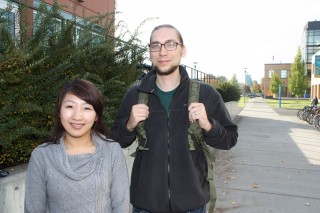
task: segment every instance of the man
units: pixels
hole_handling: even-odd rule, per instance
[[[144,121],[144,127],[146,134],[146,140],[141,144],[142,148],[137,153],[132,170],[130,195],[131,202],[134,208],[132,212],[157,213],[182,212],[202,213],[206,211],[206,206],[210,197],[209,185],[205,177],[207,166],[205,156],[202,149],[198,146],[194,151],[190,151],[188,139],[188,127],[191,122],[198,122],[202,130],[206,143],[213,148],[229,150],[236,144],[238,135],[237,126],[233,123],[220,95],[213,87],[207,84],[201,84],[199,102],[188,105],[189,85],[190,80],[184,67],[179,66],[182,57],[186,56],[186,51],[181,34],[176,28],[170,25],[161,25],[152,30],[149,48],[153,69],[142,79],[141,84],[130,88],[123,99],[114,125],[112,129],[112,137],[118,141],[123,148],[130,146],[136,139],[138,122]],[[139,93],[148,93],[148,104],[137,104]]]
[[[317,106],[318,104],[318,99],[316,95],[312,101],[312,106]]]

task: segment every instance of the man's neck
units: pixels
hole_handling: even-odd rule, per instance
[[[180,83],[181,76],[179,70],[179,69],[169,75],[157,75],[156,83],[159,88],[163,91],[165,92],[175,90],[173,89],[177,88]]]

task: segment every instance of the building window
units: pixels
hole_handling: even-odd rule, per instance
[[[305,55],[303,59],[305,62],[310,64],[312,61],[312,55],[318,51],[319,51],[320,47],[319,48],[320,42],[320,30],[310,30],[305,33],[306,41],[306,42],[302,44],[306,46],[306,51],[302,51],[305,53],[302,55]]]
[[[4,25],[8,32],[13,41],[14,40],[15,40],[16,35],[19,33],[19,22],[20,21],[16,20],[18,16],[18,8],[16,4],[14,3],[7,3],[6,1],[2,0],[0,0],[0,23],[4,24]]]
[[[82,18],[61,10],[59,13],[62,18],[60,19],[56,19],[52,20],[54,23],[53,29],[51,29],[51,33],[56,33],[61,31],[61,29],[69,24],[74,24],[73,33],[74,33],[73,38],[75,44],[79,44],[79,42],[87,36],[91,36],[92,41],[92,45],[97,44],[103,40],[104,38],[102,35],[103,31],[102,27],[96,24],[92,24],[92,28],[91,35],[86,35],[85,32],[84,28],[91,23],[86,23],[85,19]],[[39,27],[40,21],[42,19],[38,18],[44,15],[39,12],[40,11],[34,10],[34,28],[36,31]],[[41,3],[39,0],[34,0],[35,5],[36,9],[40,7]],[[50,10],[52,9],[52,6],[46,4],[47,9]]]
[[[76,25],[74,28],[74,43],[77,44],[79,43],[81,39],[84,35],[84,31],[83,33],[84,30],[80,27],[82,26]]]
[[[287,77],[287,70],[281,70],[280,75],[282,79],[286,79]]]
[[[320,75],[320,56],[318,55],[316,56],[315,57],[314,72],[315,77],[319,77]]]
[[[274,75],[274,70],[269,70],[268,77],[268,78],[272,78],[273,73]]]
[[[8,26],[6,27],[12,39],[14,39],[15,33],[15,14],[12,12],[6,11],[0,8],[0,22],[4,23]]]
[[[101,26],[94,24],[92,27],[93,45],[94,44],[99,44],[103,39],[102,34],[103,30]]]

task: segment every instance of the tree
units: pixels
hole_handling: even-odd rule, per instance
[[[251,90],[253,93],[256,93],[260,92],[260,87],[256,80],[253,81],[253,86]]]
[[[213,85],[215,88],[218,84],[218,82],[216,78],[213,74],[208,74],[207,76],[209,80],[209,84]]]
[[[229,82],[230,84],[235,86],[239,86],[239,84],[238,80],[235,73],[234,75],[233,73],[232,77]]]
[[[247,84],[244,85],[245,94],[251,93],[251,90],[249,85]]]
[[[261,78],[260,88],[260,92],[264,92],[265,90],[265,78],[263,78],[265,77]]]
[[[282,85],[282,83],[278,76],[274,74],[273,73],[271,78],[270,85],[270,89],[273,94],[278,94],[279,89],[279,85]]]
[[[304,65],[301,54],[300,48],[299,46],[297,54],[295,57],[294,62],[291,66],[291,72],[289,76],[288,88],[290,92],[296,96],[297,97],[297,101],[299,96],[303,95],[308,86],[308,82],[307,77],[305,74]]]
[[[236,74],[233,74],[231,79],[229,80],[229,84],[235,88],[238,88],[240,94],[242,91],[242,86],[239,84]]]
[[[216,79],[217,77],[218,84],[226,82],[228,82],[228,79],[224,76],[217,76]]]

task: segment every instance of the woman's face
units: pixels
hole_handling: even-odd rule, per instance
[[[83,100],[72,94],[67,93],[62,102],[60,110],[60,119],[63,126],[66,132],[66,137],[78,138],[82,138],[90,136],[91,129],[97,119],[96,113],[92,105],[89,104]]]

